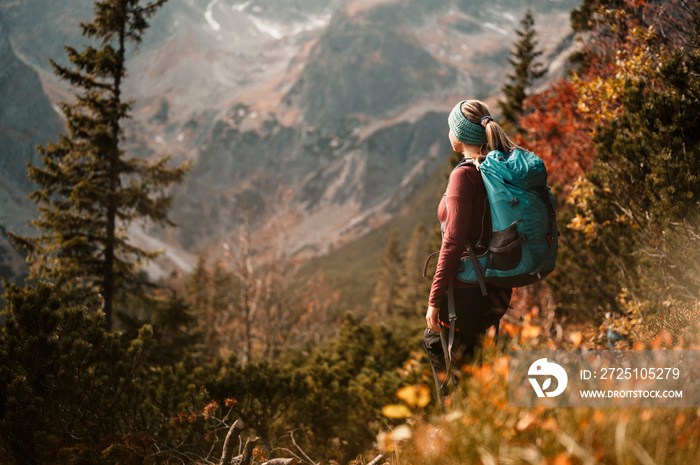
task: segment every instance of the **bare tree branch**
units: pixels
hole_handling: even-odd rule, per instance
[[[296,442],[293,435],[293,431],[291,432],[290,433],[290,437],[294,445],[305,458],[313,465],[317,465],[317,462],[313,461],[301,448]]]
[[[240,462],[238,462],[238,465],[250,465],[252,457],[252,453],[255,443],[260,439],[256,436],[252,436],[247,439],[245,444],[243,452],[241,456]]]
[[[223,449],[220,465],[229,465],[232,463],[233,455],[233,451],[234,445],[241,433],[245,426],[244,422],[240,419],[235,421],[229,430],[229,431],[225,439]]]

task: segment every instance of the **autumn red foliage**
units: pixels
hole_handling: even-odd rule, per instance
[[[530,97],[525,101],[526,113],[520,120],[520,124],[526,133],[525,137],[517,135],[516,144],[524,146],[538,154],[547,166],[550,183],[559,185],[565,189],[575,180],[585,174],[592,164],[594,149],[591,139],[592,123],[581,115],[577,107],[578,97],[572,81],[561,79],[545,92]]]

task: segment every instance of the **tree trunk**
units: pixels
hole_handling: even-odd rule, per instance
[[[121,82],[124,72],[124,67],[126,24],[126,12],[122,12],[123,20],[119,30],[118,45],[118,58],[114,72],[114,84],[112,90],[113,94],[111,103],[113,112],[110,122],[111,142],[109,157],[109,186],[107,196],[107,209],[106,216],[107,224],[103,281],[103,294],[104,304],[103,309],[105,314],[107,330],[111,330],[112,326],[113,303],[114,297],[114,253],[116,245],[116,233],[117,191],[119,182],[118,173],[120,124],[119,125],[119,108],[121,101]]]

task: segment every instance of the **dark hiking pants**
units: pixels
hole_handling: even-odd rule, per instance
[[[473,360],[476,349],[481,345],[481,340],[491,326],[497,326],[508,307],[512,293],[511,289],[488,288],[488,295],[483,297],[479,288],[454,289],[455,305],[457,319],[452,354],[452,362],[451,379],[447,379],[447,369],[442,337],[446,348],[449,331],[449,321],[447,296],[442,300],[439,315],[440,325],[443,330],[441,334],[426,329],[424,335],[424,343],[432,368],[439,401],[443,403],[449,393],[448,384],[456,385],[461,365],[477,362]]]

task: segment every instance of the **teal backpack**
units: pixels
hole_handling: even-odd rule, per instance
[[[507,155],[499,151],[490,151],[479,167],[486,189],[491,217],[491,227],[487,251],[479,256],[475,256],[472,244],[465,244],[470,256],[463,258],[455,276],[460,281],[479,284],[483,295],[487,295],[486,284],[508,288],[526,286],[541,280],[554,270],[558,249],[558,234],[553,196],[547,185],[547,172],[543,161],[532,152],[517,148]],[[458,167],[473,161],[465,159]]]
[[[554,270],[558,249],[558,234],[553,196],[547,185],[547,174],[543,161],[532,152],[517,148],[507,155],[499,151],[490,151],[479,167],[486,190],[488,207],[484,209],[482,220],[482,233],[477,246],[487,251],[477,256],[471,243],[465,244],[469,255],[462,259],[454,278],[464,282],[479,283],[482,295],[487,296],[486,284],[507,288],[526,286],[539,281]],[[454,286],[452,281],[448,288],[448,301],[449,329],[447,338],[441,338],[448,374],[451,369],[455,329],[457,317],[454,300]],[[489,210],[491,218],[490,232],[483,230]],[[465,159],[457,167],[473,163],[472,159]],[[484,235],[488,232],[488,248],[483,245]],[[424,277],[427,271],[430,256],[424,267]]]

